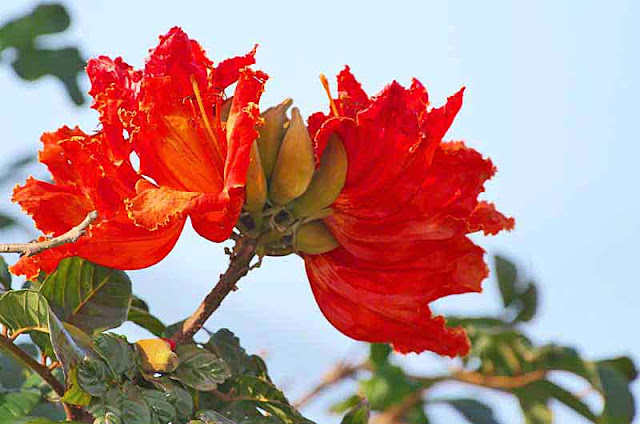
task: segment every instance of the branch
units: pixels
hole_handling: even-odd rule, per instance
[[[358,371],[364,369],[366,364],[364,363],[356,365],[352,365],[343,363],[339,363],[325,374],[320,383],[319,383],[310,391],[295,402],[293,406],[297,409],[301,408],[325,390],[341,381],[354,375]]]
[[[64,244],[76,242],[81,236],[85,234],[87,228],[98,216],[97,211],[93,211],[88,213],[82,222],[62,235],[40,241],[36,241],[22,244],[17,243],[9,244],[0,244],[0,253],[19,253],[26,256],[31,256],[39,253],[45,250],[60,246]]]
[[[49,369],[41,364],[17,346],[7,337],[0,335],[0,347],[6,350],[27,367],[39,375],[43,380],[47,382],[56,393],[61,397],[64,395],[65,389],[63,385],[55,378]]]
[[[248,273],[251,268],[250,263],[256,252],[257,242],[255,239],[247,238],[241,238],[237,240],[232,252],[229,253],[231,257],[229,266],[225,273],[221,275],[219,281],[212,290],[205,298],[193,314],[183,323],[182,328],[171,339],[178,344],[190,341],[196,333],[200,330],[207,320],[220,305],[224,299],[231,291],[235,290],[237,282]]]
[[[485,375],[480,373],[463,371],[457,372],[452,375],[452,378],[457,381],[486,387],[501,390],[511,390],[523,387],[536,381],[544,379],[549,371],[545,369],[542,369],[514,376],[499,376]]]

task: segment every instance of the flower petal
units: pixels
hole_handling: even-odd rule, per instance
[[[355,339],[370,342],[392,343],[395,349],[401,352],[420,352],[427,350],[450,356],[468,353],[469,343],[463,330],[459,328],[447,328],[443,317],[432,317],[428,303],[443,296],[480,290],[480,282],[487,276],[487,269],[482,256],[482,250],[464,238],[455,242],[445,243],[428,251],[419,252],[424,256],[407,263],[391,266],[375,262],[362,261],[341,248],[324,255],[305,255],[305,262],[314,295],[327,319],[343,333]]]

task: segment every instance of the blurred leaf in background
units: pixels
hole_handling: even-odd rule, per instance
[[[33,81],[47,75],[52,75],[63,83],[69,96],[76,105],[81,105],[86,101],[78,83],[78,75],[84,71],[85,61],[77,47],[45,48],[40,45],[41,39],[49,35],[63,32],[68,29],[71,21],[69,15],[63,5],[56,3],[39,4],[30,13],[6,22],[0,29],[0,52],[9,49],[15,49],[15,55],[11,64],[14,70],[19,77],[28,81]]]

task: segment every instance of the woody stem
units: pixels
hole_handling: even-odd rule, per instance
[[[236,288],[236,283],[250,271],[251,267],[250,263],[256,253],[257,241],[251,238],[240,237],[237,241],[230,255],[230,263],[228,268],[220,277],[218,282],[190,317],[185,320],[181,328],[171,339],[178,344],[189,342],[193,337],[203,326],[207,320],[218,308],[226,296]]]

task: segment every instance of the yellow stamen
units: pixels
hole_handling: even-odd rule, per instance
[[[331,110],[334,116],[339,116],[339,113],[336,105],[333,98],[332,97],[327,77],[323,74],[321,73],[319,77],[322,85],[329,99],[330,105]]]
[[[205,127],[211,139],[219,159],[221,159],[224,157],[221,152],[219,144],[208,119],[204,105],[198,85],[196,80],[193,74],[190,79],[192,84],[197,103],[204,122]]]

